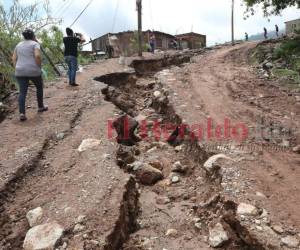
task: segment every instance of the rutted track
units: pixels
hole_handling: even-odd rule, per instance
[[[137,174],[132,168],[135,162],[148,162],[154,159],[162,163],[161,169],[166,179],[151,187],[141,185],[140,189],[141,195],[141,213],[139,217],[140,225],[140,230],[133,234],[125,245],[124,249],[147,249],[151,245],[152,249],[160,249],[164,246],[173,249],[190,249],[209,248],[207,241],[202,239],[208,235],[208,228],[218,220],[227,228],[231,236],[231,240],[224,245],[224,249],[266,249],[246,227],[242,226],[236,214],[237,204],[224,198],[222,194],[222,189],[219,179],[213,179],[200,167],[214,152],[208,152],[196,141],[190,140],[193,136],[191,131],[185,130],[182,126],[182,120],[168,99],[168,93],[155,74],[163,69],[162,66],[181,65],[186,59],[177,61],[174,57],[168,64],[155,61],[135,61],[131,64],[136,67],[136,73],[114,73],[95,78],[96,81],[104,82],[108,86],[102,90],[106,100],[112,102],[127,115],[129,120],[142,117],[150,124],[149,130],[153,129],[153,124],[159,120],[160,125],[169,124],[173,125],[167,138],[159,138],[166,141],[159,142],[153,137],[140,142],[130,147],[120,144],[116,160],[121,168],[130,173]],[[171,165],[177,159],[188,166],[188,169],[180,174],[181,184],[172,184],[172,175]],[[198,229],[190,227],[190,222],[182,222],[183,217],[190,221],[189,216],[200,217],[204,228]],[[180,239],[171,239],[165,236],[166,230],[173,226],[179,231],[181,230]],[[171,197],[175,197],[158,208],[156,204],[158,199],[165,199],[162,197]],[[178,189],[183,190],[188,193],[192,187],[194,197],[190,194],[178,194]],[[185,140],[179,137],[179,131],[184,131]],[[206,205],[202,206],[193,205],[195,200]],[[154,91],[159,91],[162,96],[154,97]],[[182,147],[180,152],[174,150],[174,146]],[[170,161],[166,163],[164,155],[168,155]],[[153,239],[144,239],[152,235],[156,235]],[[181,206],[186,206],[186,209],[176,209]],[[193,202],[184,204],[192,198]],[[200,178],[202,183],[197,187]],[[212,200],[213,197],[220,197],[216,200]],[[193,241],[188,235],[193,235]],[[137,129],[142,132],[141,126]],[[194,210],[191,214],[188,209]],[[155,151],[156,147],[161,152]],[[118,122],[124,122],[123,118]],[[121,131],[125,128],[121,125]],[[146,220],[147,226],[143,225]],[[171,146],[166,145],[167,141]],[[141,133],[141,137],[146,136]]]
[[[131,65],[136,71],[114,70],[121,73],[108,73],[87,82],[85,87],[89,90],[73,94],[74,102],[78,97],[84,99],[83,104],[73,112],[66,129],[62,130],[64,135],[62,140],[57,138],[57,134],[49,134],[40,150],[35,153],[28,165],[24,165],[8,183],[1,193],[1,220],[5,234],[0,236],[1,247],[6,250],[14,250],[21,249],[25,234],[29,227],[25,217],[27,211],[40,205],[46,209],[44,221],[55,220],[63,224],[65,231],[65,235],[57,247],[61,246],[63,242],[67,243],[69,248],[90,250],[97,249],[113,250],[124,249],[181,249],[189,250],[200,249],[209,249],[208,237],[211,227],[220,222],[230,235],[230,239],[223,244],[223,249],[281,249],[279,245],[273,245],[260,237],[247,227],[237,214],[237,204],[225,196],[222,184],[222,169],[218,169],[211,175],[202,168],[203,164],[209,157],[217,152],[209,151],[195,140],[190,140],[194,135],[182,125],[184,119],[177,113],[177,108],[170,99],[169,91],[158,75],[162,73],[164,68],[189,63],[195,53],[173,55],[151,60],[134,60]],[[133,132],[129,135],[134,137],[125,140],[119,139],[119,145],[107,140],[107,121],[114,115],[122,115],[115,124],[118,131],[122,133],[122,118],[129,116],[129,129],[135,129],[137,123],[134,119],[140,122],[146,120],[145,128],[140,125],[137,129],[143,140],[139,139]],[[138,162],[159,169],[164,177],[153,186],[142,185]],[[98,149],[80,153],[76,150],[82,140],[88,138],[98,138],[102,142]],[[74,232],[76,218],[83,213],[88,216],[82,232]],[[158,139],[153,131],[156,123],[165,128]],[[169,229],[176,229],[176,237],[165,235]],[[180,161],[182,168],[174,170],[174,163]],[[240,164],[230,162],[221,166],[230,168],[232,164]],[[263,210],[259,209],[259,216],[263,216]],[[106,102],[102,102],[102,94],[105,98]],[[198,50],[198,54],[206,52]]]

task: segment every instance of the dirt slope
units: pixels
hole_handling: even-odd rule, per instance
[[[294,91],[284,87],[284,83],[268,81],[260,79],[254,70],[248,65],[248,55],[257,43],[248,43],[232,47],[227,47],[195,58],[193,63],[180,69],[176,68],[171,71],[165,82],[169,87],[169,91],[177,93],[172,98],[177,108],[177,112],[190,124],[206,124],[208,117],[212,118],[215,124],[224,124],[224,119],[228,118],[234,124],[243,123],[252,128],[261,125],[266,128],[271,127],[270,123],[277,124],[280,128],[293,129],[293,135],[288,137],[282,136],[277,140],[249,139],[247,145],[253,145],[254,152],[251,161],[244,162],[238,167],[245,179],[251,180],[250,198],[257,191],[263,192],[269,199],[264,200],[264,205],[273,215],[274,221],[284,221],[299,227],[300,223],[299,202],[299,196],[300,186],[298,181],[300,173],[300,156],[291,152],[290,148],[300,143],[299,133],[300,123],[300,103],[296,101],[295,96],[300,94]],[[285,138],[290,142],[290,147],[283,150],[272,150],[272,146],[279,146]],[[234,140],[228,143],[240,144]],[[221,140],[221,144],[226,144],[226,140]],[[264,120],[263,124],[257,122]],[[265,149],[260,148],[265,145]]]
[[[34,92],[30,91],[28,103],[29,121],[21,125],[17,120],[17,111],[1,123],[0,138],[0,250],[20,249],[29,226],[25,216],[29,210],[41,206],[44,211],[42,223],[55,220],[65,228],[65,234],[57,246],[62,250],[64,242],[69,250],[166,249],[211,249],[209,235],[216,223],[222,223],[230,238],[222,243],[221,249],[286,249],[280,242],[282,237],[293,235],[297,237],[300,228],[299,193],[300,185],[298,181],[300,156],[290,151],[291,147],[273,151],[274,146],[289,142],[291,146],[299,144],[300,108],[294,96],[300,94],[283,87],[278,83],[260,79],[249,65],[247,59],[251,49],[255,47],[255,42],[211,50],[201,50],[194,54],[180,54],[165,55],[133,61],[132,65],[137,70],[118,64],[116,60],[95,63],[79,76],[80,88],[69,89],[62,80],[52,84],[46,88],[46,101],[50,108],[50,112],[40,115],[36,115]],[[267,129],[275,124],[286,132],[292,128],[294,133],[278,138],[254,138],[252,133],[242,142],[233,138],[191,141],[189,132],[185,131],[185,140],[172,139],[169,145],[163,137],[158,143],[150,132],[150,137],[132,146],[118,145],[114,139],[108,138],[107,120],[114,119],[124,113],[148,122],[147,127],[151,130],[156,121],[176,126],[168,130],[174,134],[182,123],[206,125],[208,119],[212,119],[213,123],[223,125],[225,118],[229,119],[232,125],[242,123],[249,128],[260,126]],[[203,170],[203,164],[212,154],[223,153],[231,157],[232,161],[224,161],[213,177]],[[252,217],[237,216],[237,205],[242,202],[252,204],[258,208],[259,213]],[[77,149],[83,140],[90,138],[100,140],[96,148],[79,153]],[[145,166],[160,175],[157,180],[148,186],[141,177]],[[76,230],[76,219],[85,214],[84,227]],[[277,233],[272,228],[280,224],[284,232]],[[174,164],[179,161],[182,168],[174,170]],[[153,172],[149,172],[143,178],[150,178]]]

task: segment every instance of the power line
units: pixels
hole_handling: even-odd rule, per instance
[[[71,27],[75,24],[85,11],[91,4],[93,1],[94,0],[90,0],[90,1],[85,7],[74,21],[70,26]]]
[[[75,1],[76,0],[70,0],[70,3],[60,12],[59,17],[62,17],[64,13],[68,10]]]
[[[154,25],[153,18],[152,7],[151,0],[149,0],[149,6],[150,14],[150,18],[152,29],[153,31],[154,29]]]
[[[66,1],[60,2],[61,3],[57,5],[55,9],[57,9],[53,12],[53,16],[55,16],[59,14],[63,8],[65,8],[68,3],[69,2],[73,0],[64,0]]]
[[[116,24],[116,20],[119,8],[120,0],[118,0],[117,3],[114,15],[112,27],[112,32],[114,32],[115,24]]]

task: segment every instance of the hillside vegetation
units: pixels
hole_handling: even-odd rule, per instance
[[[257,64],[261,65],[264,69],[270,72],[270,76],[276,77],[280,79],[285,83],[300,84],[300,34],[298,31],[295,36],[277,40],[272,40],[264,42],[258,45],[252,55],[252,61]]]

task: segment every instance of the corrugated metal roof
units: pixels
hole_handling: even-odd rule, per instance
[[[286,23],[295,22],[296,21],[300,21],[300,18],[292,20],[289,21],[284,22]]]

